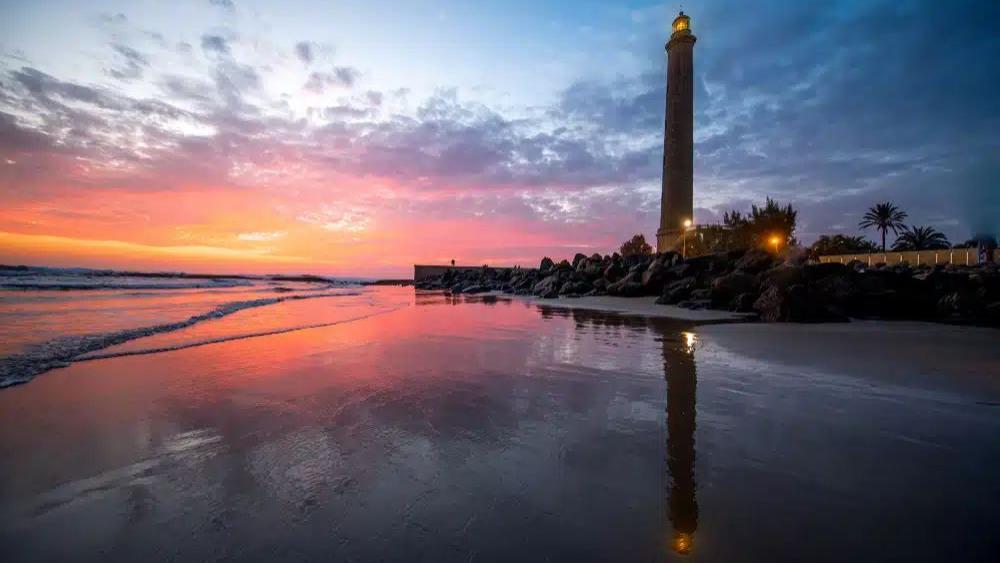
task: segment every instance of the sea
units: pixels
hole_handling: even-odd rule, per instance
[[[24,383],[43,372],[77,361],[182,348],[342,322],[353,319],[360,301],[367,304],[359,279],[341,279],[307,275],[233,276],[135,272],[78,268],[14,267],[0,267],[0,387]],[[365,314],[393,308],[392,302],[365,312]],[[312,308],[313,300],[323,300],[333,306]],[[324,314],[298,315],[305,309]],[[348,307],[337,307],[338,300]]]

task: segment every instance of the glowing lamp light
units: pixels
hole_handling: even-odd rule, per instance
[[[779,249],[779,245],[781,241],[781,239],[777,236],[772,236],[770,240],[771,244],[773,244],[775,249],[776,254],[777,253]]]
[[[685,340],[686,349],[688,353],[693,353],[694,351],[697,338],[695,334],[690,332],[683,332],[682,335],[684,336]]]
[[[676,532],[673,538],[672,544],[673,550],[679,554],[689,554],[693,548],[693,534],[682,532]]]
[[[686,219],[685,221],[684,219],[683,225],[685,228],[689,228],[692,226],[692,222],[690,219]]]
[[[690,27],[690,18],[681,11],[675,19],[672,24],[672,29],[674,33],[689,31]]]

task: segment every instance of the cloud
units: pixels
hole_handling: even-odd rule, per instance
[[[372,221],[367,211],[358,207],[333,204],[322,204],[318,210],[305,212],[298,216],[298,220],[306,223],[316,225],[328,231],[340,231],[352,233],[359,233],[368,229],[371,225]]]
[[[231,11],[235,9],[235,5],[233,0],[209,0],[209,4]]]
[[[284,231],[273,231],[269,232],[251,232],[239,233],[236,238],[241,241],[261,242],[262,241],[273,241],[284,237],[287,233]]]
[[[230,55],[230,48],[227,40],[223,37],[219,35],[206,34],[201,37],[201,47],[207,54]]]
[[[119,44],[113,44],[112,47],[122,60],[122,65],[108,70],[108,73],[113,77],[124,80],[134,80],[142,77],[143,72],[149,65],[148,59],[142,54],[130,47]]]
[[[313,45],[309,42],[303,41],[296,44],[294,48],[295,53],[301,62],[308,66],[313,62],[315,55]]]
[[[329,88],[349,88],[353,87],[360,74],[356,69],[349,67],[336,67],[330,72],[312,72],[303,88],[307,91],[316,94],[321,94]]]

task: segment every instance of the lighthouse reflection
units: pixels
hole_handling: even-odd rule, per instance
[[[698,522],[698,510],[694,472],[695,453],[696,399],[697,376],[694,354],[697,338],[692,332],[682,332],[679,339],[665,336],[663,340],[664,373],[667,384],[667,463],[669,475],[668,504],[672,529],[671,548],[680,555],[690,553],[694,546],[694,536]]]

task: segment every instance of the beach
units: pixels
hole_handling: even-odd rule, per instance
[[[344,295],[252,308],[170,334],[168,342],[126,344],[133,353],[76,362],[0,392],[0,550],[8,561],[320,560],[457,561],[613,560],[776,561],[988,560],[996,551],[1000,410],[1000,361],[995,330],[919,323],[860,323],[821,325],[710,324],[558,306],[494,296],[456,297],[395,287],[368,287]],[[234,327],[290,329],[243,338]]]

